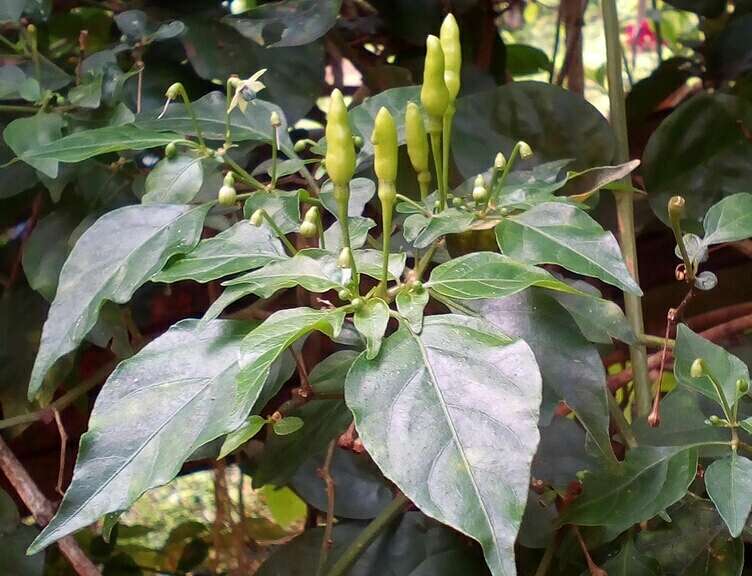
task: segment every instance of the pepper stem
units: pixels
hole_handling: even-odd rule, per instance
[[[273,125],[273,132],[271,146],[272,144],[272,153],[271,160],[272,164],[271,171],[271,184],[272,190],[276,188],[278,173],[278,159],[279,137],[279,125]]]
[[[498,195],[509,173],[519,154],[521,142],[517,142],[513,148],[509,158],[501,171],[495,170],[494,171],[490,186],[491,194],[490,192],[489,206],[495,206]]]
[[[382,212],[382,250],[383,256],[381,282],[379,288],[379,292],[382,297],[386,297],[389,271],[388,268],[394,204],[396,196],[396,192],[394,183],[386,182],[380,182],[380,188],[379,195],[381,200]]]
[[[201,128],[199,124],[187,92],[182,84],[183,83],[177,83],[177,90],[183,101],[186,109],[191,119],[199,143],[202,148],[206,148],[206,146]]]
[[[343,247],[348,248],[352,254],[351,242],[349,233],[348,212],[350,192],[349,187],[349,183],[342,185],[334,184],[334,196],[337,203],[338,219],[340,224]],[[353,279],[357,279],[357,272],[354,254],[351,267]]]
[[[446,197],[449,186],[449,164],[453,118],[455,113],[455,106],[453,102],[450,102],[444,114],[443,119],[442,148],[442,167],[441,180],[444,192],[444,201],[446,201]]]
[[[259,209],[260,213],[269,225],[270,227],[283,243],[289,252],[292,256],[296,255],[298,251],[294,245],[290,241],[279,227],[264,209]]]
[[[441,143],[441,131],[433,131],[430,133],[430,137],[432,152],[437,178],[440,206],[440,210],[443,211],[446,207],[446,190],[443,184],[442,154]]]

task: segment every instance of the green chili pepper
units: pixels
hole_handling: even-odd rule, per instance
[[[426,43],[427,52],[425,57],[423,83],[421,93],[421,102],[428,115],[428,123],[427,128],[429,133],[439,133],[442,128],[442,119],[450,100],[450,95],[445,83],[444,74],[445,67],[443,50],[439,38],[433,35],[428,35]]]
[[[461,49],[459,28],[456,20],[450,12],[445,18],[440,29],[440,42],[444,57],[444,80],[449,93],[449,98],[452,102],[455,100],[460,88],[460,75],[462,56]]]
[[[422,113],[419,106],[413,102],[409,102],[407,106],[405,117],[405,129],[408,153],[412,166],[416,173],[420,188],[421,199],[425,199],[429,191],[429,185],[431,181],[431,175],[429,165],[429,151],[428,138],[425,129]]]
[[[388,279],[388,259],[392,226],[393,209],[396,197],[396,183],[398,163],[398,142],[396,125],[392,116],[385,107],[381,107],[376,117],[372,137],[372,142],[374,146],[374,167],[378,180],[378,195],[381,202],[382,212],[383,261],[380,291],[385,296]]]

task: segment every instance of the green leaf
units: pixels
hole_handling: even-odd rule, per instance
[[[222,20],[244,36],[263,46],[272,47],[297,46],[307,44],[323,36],[329,29],[333,27],[338,16],[342,0],[285,0],[256,7],[245,15],[249,17],[226,17]]]
[[[224,286],[246,285],[248,290],[246,294],[253,293],[263,298],[268,298],[280,289],[301,286],[309,291],[320,293],[330,290],[338,290],[344,287],[342,269],[337,267],[335,256],[327,254],[323,257],[311,257],[320,255],[314,248],[313,251],[305,250],[298,252],[294,257],[269,264],[260,269],[224,282]]]
[[[251,415],[245,423],[239,428],[227,435],[220,449],[217,459],[221,460],[251,439],[266,425],[266,419],[258,415]]]
[[[280,436],[283,436],[291,434],[299,430],[304,427],[304,420],[295,416],[288,416],[274,423],[273,428],[274,433]]]
[[[541,420],[544,425],[549,421],[558,402],[563,401],[572,409],[605,460],[614,461],[609,432],[609,417],[607,401],[606,376],[602,361],[597,349],[584,339],[566,312],[545,292],[535,289],[529,289],[505,298],[458,302],[447,299],[442,301],[453,311],[481,318],[495,326],[500,332],[524,340],[534,352],[543,378],[543,404],[541,408]]]
[[[697,231],[701,220],[711,206],[723,198],[747,190],[752,176],[752,146],[741,128],[748,129],[752,124],[752,117],[746,100],[729,94],[701,92],[676,108],[658,127],[652,134],[643,153],[642,173],[652,210],[665,224],[669,225],[667,207],[670,197],[680,192],[686,200],[685,217],[687,221],[685,231]]]
[[[173,158],[166,157],[161,160],[148,175],[145,182],[145,193],[142,199],[142,203],[174,203],[178,204],[191,202],[200,191],[203,181],[203,171],[202,160],[200,156],[187,153],[182,153]]]
[[[361,247],[366,243],[369,231],[377,225],[372,219],[364,217],[348,217],[348,229],[352,248],[355,249]],[[326,248],[329,250],[339,252],[344,245],[342,238],[341,227],[339,222],[334,222],[331,226],[324,231],[324,237]]]
[[[342,309],[326,309],[318,310],[307,308],[295,308],[278,311],[271,315],[257,328],[244,338],[240,348],[239,361],[241,371],[237,378],[239,393],[243,396],[259,389],[268,376],[272,364],[280,354],[295,341],[313,331],[317,330],[331,337],[336,337],[344,321],[345,313]]]
[[[691,498],[670,510],[671,522],[650,530],[639,531],[636,539],[637,547],[642,553],[657,560],[661,567],[663,574],[686,576],[718,576],[723,575],[740,576],[744,567],[744,545],[741,539],[731,539],[724,523],[711,503],[698,498]]]
[[[633,540],[630,537],[624,544],[617,554],[606,561],[602,566],[609,576],[661,576],[660,567],[655,560],[643,555],[636,547]],[[589,576],[589,572],[585,572],[582,576]]]
[[[18,22],[27,4],[27,0],[5,0],[0,3],[0,22]]]
[[[429,300],[429,292],[424,289],[417,290],[412,289],[410,290],[401,290],[396,297],[396,303],[398,311],[409,322],[411,329],[418,334],[422,329],[424,309]]]
[[[728,242],[732,242],[752,237],[752,194],[746,193],[738,193],[725,198],[711,207],[705,216],[703,226],[706,233],[702,243],[706,246]]]
[[[280,229],[285,234],[292,232],[297,231],[300,225],[300,207],[299,190],[293,191],[280,191],[276,190],[271,192],[259,191],[252,193],[244,205],[244,217],[249,218],[257,209],[263,209]]]
[[[585,337],[592,342],[610,344],[614,338],[628,344],[636,343],[636,337],[623,312],[616,303],[599,297],[595,294],[579,295],[553,291],[549,294],[564,308],[568,311]],[[587,293],[593,289],[584,282],[577,282],[572,285]]]
[[[706,468],[704,478],[707,492],[727,526],[732,537],[736,538],[740,536],[744,528],[752,506],[752,461],[742,456],[733,451],[729,456],[714,461]]]
[[[276,111],[282,122],[279,132],[280,136],[280,149],[289,157],[295,157],[292,143],[289,137],[284,113],[278,105],[257,98],[243,113],[237,107],[230,115],[230,128],[233,142],[253,141],[271,143],[272,132],[269,120],[271,113]],[[203,135],[206,139],[221,141],[225,139],[226,122],[225,115],[227,106],[225,93],[213,91],[192,102],[192,107]],[[137,116],[135,124],[145,130],[165,130],[196,137],[194,124],[183,103],[176,102],[170,104],[162,118],[155,118],[153,113],[144,113]]]
[[[532,286],[537,286],[559,291],[580,294],[577,290],[558,280],[544,270],[493,252],[476,252],[454,259],[435,268],[425,286],[446,297],[462,299],[500,298],[514,294]]]
[[[271,435],[267,438],[259,466],[253,476],[253,487],[257,488],[268,484],[283,486],[287,484],[298,469],[308,458],[323,453],[331,441],[344,432],[352,421],[352,416],[341,400],[318,400],[314,399],[291,413],[303,419],[305,423],[305,428],[286,436]]]
[[[176,139],[180,139],[179,135],[174,133],[153,131],[140,128],[132,124],[126,124],[118,126],[110,126],[77,132],[56,140],[39,144],[29,148],[19,155],[21,159],[35,167],[47,175],[54,178],[58,170],[43,169],[38,166],[39,161],[75,163],[103,154],[128,150],[141,150],[163,146]]]
[[[599,224],[583,211],[573,206],[561,203],[547,202],[538,205],[520,215],[507,217],[496,228],[497,239],[502,252],[515,258],[535,264],[556,264],[577,273],[598,278],[629,293],[641,295],[641,291],[625,266],[618,243],[612,234],[603,230]]]
[[[510,173],[498,189],[497,206],[501,208],[516,209],[527,209],[539,203],[558,200],[554,193],[566,185],[568,179],[562,175],[563,169],[572,162],[571,158],[544,163],[534,167],[530,170],[517,170]],[[469,178],[465,187],[468,195],[471,194],[473,178]]]
[[[712,343],[694,332],[684,324],[680,324],[677,330],[677,335],[674,353],[674,375],[679,383],[699,392],[722,406],[723,402],[719,396],[713,381],[719,386],[726,402],[731,408],[741,396],[737,389],[736,382],[741,379],[749,383],[750,379],[747,365],[735,356],[727,352],[724,348]],[[691,377],[691,367],[696,358],[702,358],[709,374],[696,378]]]
[[[96,401],[87,432],[83,437],[72,482],[56,515],[30,549],[32,553],[71,533],[92,523],[106,513],[125,510],[148,489],[169,482],[194,451],[205,444],[236,429],[245,420],[261,387],[240,389],[235,385],[239,369],[237,359],[241,340],[252,325],[235,321],[214,321],[200,329],[196,320],[185,320],[175,325],[131,358],[121,363],[107,380]]]
[[[633,172],[640,164],[639,160],[634,160],[615,166],[607,166],[595,167],[579,172],[575,172],[567,174],[566,184],[562,191],[562,195],[578,202],[584,202],[606,185],[617,181]]]
[[[367,178],[354,178],[350,183],[350,194],[348,206],[348,216],[353,217],[360,217],[369,201],[372,199],[376,192],[376,186],[374,182]],[[327,181],[321,189],[319,197],[323,205],[330,213],[336,217],[338,216],[337,206],[334,196],[334,187],[332,181]]]
[[[469,229],[475,220],[475,216],[473,212],[453,208],[449,208],[431,217],[428,221],[424,229],[419,232],[415,238],[413,243],[416,248],[424,248],[443,236],[450,234],[463,232]],[[422,215],[413,215],[421,217],[426,218]]]
[[[548,71],[552,68],[552,64],[545,52],[538,48],[528,45],[516,44],[506,45],[507,71],[513,76],[521,76],[535,74],[541,71]]]
[[[354,250],[353,255],[356,262],[358,272],[368,276],[377,280],[381,280],[383,261],[383,254],[380,250],[368,249]],[[402,274],[404,270],[406,261],[406,254],[403,252],[399,253],[390,253],[388,259],[388,274],[390,280],[397,280]]]
[[[262,489],[261,493],[263,500],[270,512],[272,517],[278,524],[291,528],[305,521],[307,516],[308,511],[305,502],[287,487],[277,488],[267,486]]]
[[[357,429],[369,453],[382,471],[425,513],[479,540],[493,575],[515,574],[514,543],[524,510],[530,478],[530,464],[539,439],[537,426],[541,392],[540,374],[532,352],[523,341],[511,341],[483,322],[458,315],[426,317],[422,333],[418,336],[404,326],[385,340],[380,355],[371,361],[361,354],[347,375],[346,400],[355,417]]]
[[[49,145],[59,140],[62,132],[63,119],[60,115],[53,113],[39,113],[29,118],[19,118],[9,123],[3,132],[3,140],[17,156],[35,169],[52,178],[56,178],[58,173],[58,163],[56,159],[31,158],[27,155],[36,149]]]
[[[154,281],[170,283],[188,279],[204,283],[232,274],[249,270],[288,258],[280,241],[267,225],[256,227],[247,220],[242,220],[214,237],[199,241],[194,249],[170,261],[164,269],[151,279]]]
[[[102,98],[103,74],[97,74],[87,78],[85,82],[71,89],[68,93],[68,98],[73,105],[83,108],[94,109],[99,108]]]
[[[499,87],[458,98],[453,137],[460,144],[453,147],[453,157],[462,175],[468,178],[483,172],[493,165],[495,155],[501,151],[508,157],[517,140],[523,140],[530,144],[535,154],[531,161],[523,161],[522,166],[573,157],[575,170],[612,164],[615,152],[615,141],[613,132],[605,118],[590,104],[576,94],[544,82],[525,81],[508,83]]]
[[[371,360],[378,355],[389,320],[389,308],[387,304],[379,298],[371,298],[356,310],[353,316],[354,324],[356,328],[366,341],[366,359]]]
[[[358,352],[351,350],[341,350],[335,352],[318,363],[311,371],[309,375],[309,382],[315,393],[324,394],[330,394],[343,393],[346,374],[357,356]]]
[[[607,526],[615,533],[625,530],[634,524],[648,520],[682,498],[695,477],[697,465],[697,450],[691,447],[661,447],[639,446],[628,451],[625,460],[609,469],[599,469],[586,476],[582,493],[562,514],[560,522],[589,526]]]
[[[58,289],[43,330],[41,343],[29,385],[29,397],[33,398],[37,393],[47,372],[57,360],[70,351],[74,350],[96,323],[100,307],[107,300],[117,303],[126,303],[136,290],[162,268],[171,256],[190,250],[198,242],[209,205],[189,206],[156,204],[128,206],[111,211],[100,218],[80,237],[62,268]]]

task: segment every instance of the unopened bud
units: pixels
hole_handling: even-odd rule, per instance
[[[464,205],[464,202],[462,198],[458,197],[454,197],[453,199],[452,197],[451,203],[453,207],[458,208]]]
[[[230,186],[234,187],[235,183],[235,178],[233,173],[228,171],[224,177],[224,181],[223,182],[225,186]]]
[[[668,210],[670,218],[674,220],[680,220],[683,216],[686,203],[685,199],[681,196],[674,196],[669,199],[668,205]]]
[[[277,111],[272,111],[272,112],[270,116],[270,122],[273,127],[280,127],[281,125],[281,119]]]
[[[177,154],[178,151],[175,142],[169,142],[165,147],[165,156],[168,158],[174,158]]]
[[[309,143],[304,140],[299,140],[294,143],[294,144],[293,148],[296,153],[300,153],[304,151]]]
[[[350,249],[344,246],[340,252],[337,261],[337,266],[340,268],[352,268],[352,253]]]
[[[700,358],[696,358],[691,365],[690,374],[692,378],[698,378],[702,377],[706,375],[706,369],[704,361]]]
[[[229,206],[234,204],[237,197],[237,193],[234,187],[225,185],[224,185],[219,189],[218,196],[218,200],[220,205]]]
[[[533,151],[529,144],[523,141],[519,141],[519,154],[522,159],[527,159],[533,156]]]
[[[169,87],[166,92],[166,97],[170,100],[174,100],[178,98],[183,87],[180,82],[176,82]]]
[[[319,216],[319,209],[315,206],[311,206],[306,212],[304,217],[304,221],[315,224],[317,223]]]
[[[502,170],[506,165],[506,159],[503,153],[499,152],[496,156],[494,162],[494,166],[496,170]]]
[[[357,297],[353,299],[351,303],[356,309],[360,308],[363,304],[364,303],[362,298],[358,297]]]
[[[300,227],[299,233],[304,237],[312,237],[316,236],[318,232],[316,224],[308,221],[304,221]]]
[[[258,209],[254,211],[250,218],[250,223],[255,226],[258,227],[262,225],[264,217],[264,213],[263,209]]]
[[[715,426],[719,426],[723,425],[723,421],[719,416],[715,415],[711,415],[708,419],[710,425]]]
[[[356,150],[360,150],[362,147],[364,143],[364,141],[362,137],[358,135],[354,135],[356,136],[353,136],[353,142],[356,149]]]
[[[749,390],[749,382],[746,380],[740,378],[736,382],[736,388],[739,394],[746,394]]]
[[[343,301],[349,301],[352,297],[352,293],[347,289],[341,289],[338,293],[338,298]]]

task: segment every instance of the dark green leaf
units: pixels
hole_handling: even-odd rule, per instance
[[[261,386],[237,388],[235,380],[239,372],[237,360],[241,340],[252,325],[231,321],[215,321],[199,328],[196,320],[186,320],[177,324],[134,356],[120,364],[108,379],[98,397],[89,424],[89,431],[83,436],[73,480],[56,515],[32,546],[31,551],[40,550],[56,540],[93,522],[106,513],[125,510],[146,490],[167,483],[176,475],[183,463],[197,448],[237,428],[246,419]]]
[[[354,325],[359,332],[366,340],[366,359],[371,360],[378,355],[387,326],[389,319],[389,308],[387,304],[379,298],[371,298],[356,310],[353,316]]]
[[[642,171],[651,206],[656,215],[668,225],[667,203],[670,197],[678,193],[686,198],[686,218],[695,229],[710,206],[725,197],[747,190],[752,176],[752,146],[740,126],[752,126],[752,117],[745,101],[728,94],[702,92],[679,106],[654,131],[644,151]]]
[[[629,293],[641,295],[642,291],[631,276],[623,260],[618,243],[612,234],[603,230],[599,224],[583,211],[573,206],[561,203],[547,202],[538,205],[520,215],[507,217],[495,230],[501,251],[515,258],[535,264],[556,264],[580,274],[596,277]]]
[[[752,461],[742,456],[733,451],[729,456],[714,461],[706,468],[704,478],[708,495],[715,505],[726,524],[732,537],[736,538],[741,534],[744,528],[752,506]]]
[[[185,153],[172,158],[166,157],[161,160],[148,175],[145,182],[145,193],[142,199],[142,203],[164,203],[187,204],[193,200],[201,188],[203,181],[203,173],[202,158],[196,155]]]
[[[446,297],[460,299],[500,298],[514,294],[532,286],[537,286],[570,293],[579,294],[579,291],[556,279],[542,268],[538,268],[493,252],[477,252],[454,259],[435,268],[425,286]]]
[[[613,161],[615,149],[614,136],[606,120],[594,107],[577,95],[547,83],[527,81],[509,83],[501,87],[459,98],[457,104],[453,140],[461,144],[453,147],[454,159],[461,173],[467,178],[483,172],[493,165],[495,155],[500,151],[508,156],[517,140],[525,140],[535,152],[534,160],[536,164],[563,158],[575,158],[575,169],[582,170],[595,166],[609,165]],[[572,118],[578,118],[573,125]]]
[[[455,315],[426,317],[420,337],[404,326],[385,340],[380,355],[371,362],[362,354],[347,375],[346,400],[355,417],[357,429],[368,451],[384,473],[424,512],[478,540],[481,544],[492,573],[498,575],[514,573],[514,543],[522,517],[529,483],[530,464],[538,442],[538,408],[541,400],[540,375],[532,352],[523,341],[512,341],[500,335],[489,325],[474,319]]]
[[[618,554],[607,560],[602,566],[609,576],[660,576],[661,572],[660,567],[653,559],[645,556],[639,552],[632,539],[628,539],[624,544]]]
[[[164,266],[171,256],[190,250],[199,240],[208,205],[194,207],[163,204],[124,207],[107,213],[94,223],[78,240],[62,269],[58,289],[42,334],[42,339],[29,386],[29,397],[35,397],[46,373],[59,358],[76,348],[96,322],[100,308],[107,299],[119,303],[127,302],[136,290]]]
[[[255,227],[247,220],[242,220],[216,236],[200,241],[194,249],[169,262],[167,266],[152,279],[156,281],[169,283],[189,279],[201,282],[208,282],[228,275],[253,269],[278,261],[288,259],[281,242],[267,226]]]
[[[628,175],[639,166],[639,160],[634,160],[617,166],[606,166],[590,168],[581,172],[575,172],[568,174],[565,186],[562,191],[562,195],[569,197],[572,200],[583,202],[603,187]]]
[[[40,113],[29,118],[19,118],[10,122],[3,132],[3,138],[5,142],[16,155],[28,164],[51,178],[56,178],[58,171],[58,163],[56,159],[31,158],[27,155],[34,150],[52,144],[60,139],[63,123],[62,117],[54,113]]]
[[[740,193],[729,196],[712,206],[705,216],[703,224],[705,235],[703,242],[705,246],[741,240],[752,237],[752,194],[746,193]]]
[[[244,36],[263,46],[276,47],[297,46],[310,43],[324,35],[335,23],[342,0],[284,0],[259,6],[241,17],[227,17],[222,20]]]
[[[744,545],[740,539],[731,539],[722,520],[711,503],[700,499],[687,499],[683,504],[670,510],[671,522],[654,529],[639,532],[636,541],[638,550],[658,561],[664,574],[680,576],[740,576],[744,565]]]
[[[610,469],[599,469],[587,476],[583,484],[583,493],[563,512],[561,523],[572,523],[585,526],[607,526],[616,533],[626,530],[633,524],[648,520],[682,498],[695,477],[697,465],[697,452],[695,448],[681,447],[657,447],[639,446],[628,451],[625,460]]]
[[[296,432],[304,427],[304,422],[301,418],[294,416],[288,416],[274,423],[273,428],[274,433],[279,436],[285,436]]]
[[[667,4],[683,10],[690,11],[700,15],[712,18],[719,16],[725,8],[726,4],[726,0],[667,0]]]
[[[50,162],[79,162],[98,155],[126,150],[141,150],[163,146],[181,137],[177,133],[150,131],[140,128],[132,124],[117,126],[111,126],[78,132],[47,143],[41,143],[25,150],[19,157],[26,162],[33,165],[42,172],[53,178],[57,175],[57,169],[42,168],[38,165],[40,160]]]
[[[674,351],[674,375],[679,383],[699,392],[721,405],[722,403],[714,382],[719,386],[720,390],[729,406],[733,406],[741,395],[737,390],[737,383],[739,379],[750,382],[749,373],[747,365],[735,356],[727,352],[724,348],[712,343],[694,332],[684,324],[680,324],[677,331],[676,345]],[[707,367],[708,374],[695,379],[691,375],[691,367],[696,358],[701,358]]]
[[[601,298],[596,294],[580,295],[552,291],[550,295],[564,308],[568,311],[580,329],[583,335],[591,342],[610,344],[613,338],[629,344],[636,342],[636,337],[620,307],[612,301]],[[572,283],[577,288],[586,293],[592,291],[592,287],[583,282]]]
[[[347,373],[358,354],[353,350],[341,350],[332,354],[317,364],[313,369],[309,375],[309,381],[315,393],[326,394],[342,393],[344,389],[345,379]]]
[[[229,454],[244,444],[253,437],[263,428],[267,421],[263,417],[256,415],[251,415],[245,423],[239,428],[228,434],[223,443],[217,458],[219,460],[223,459]]]

